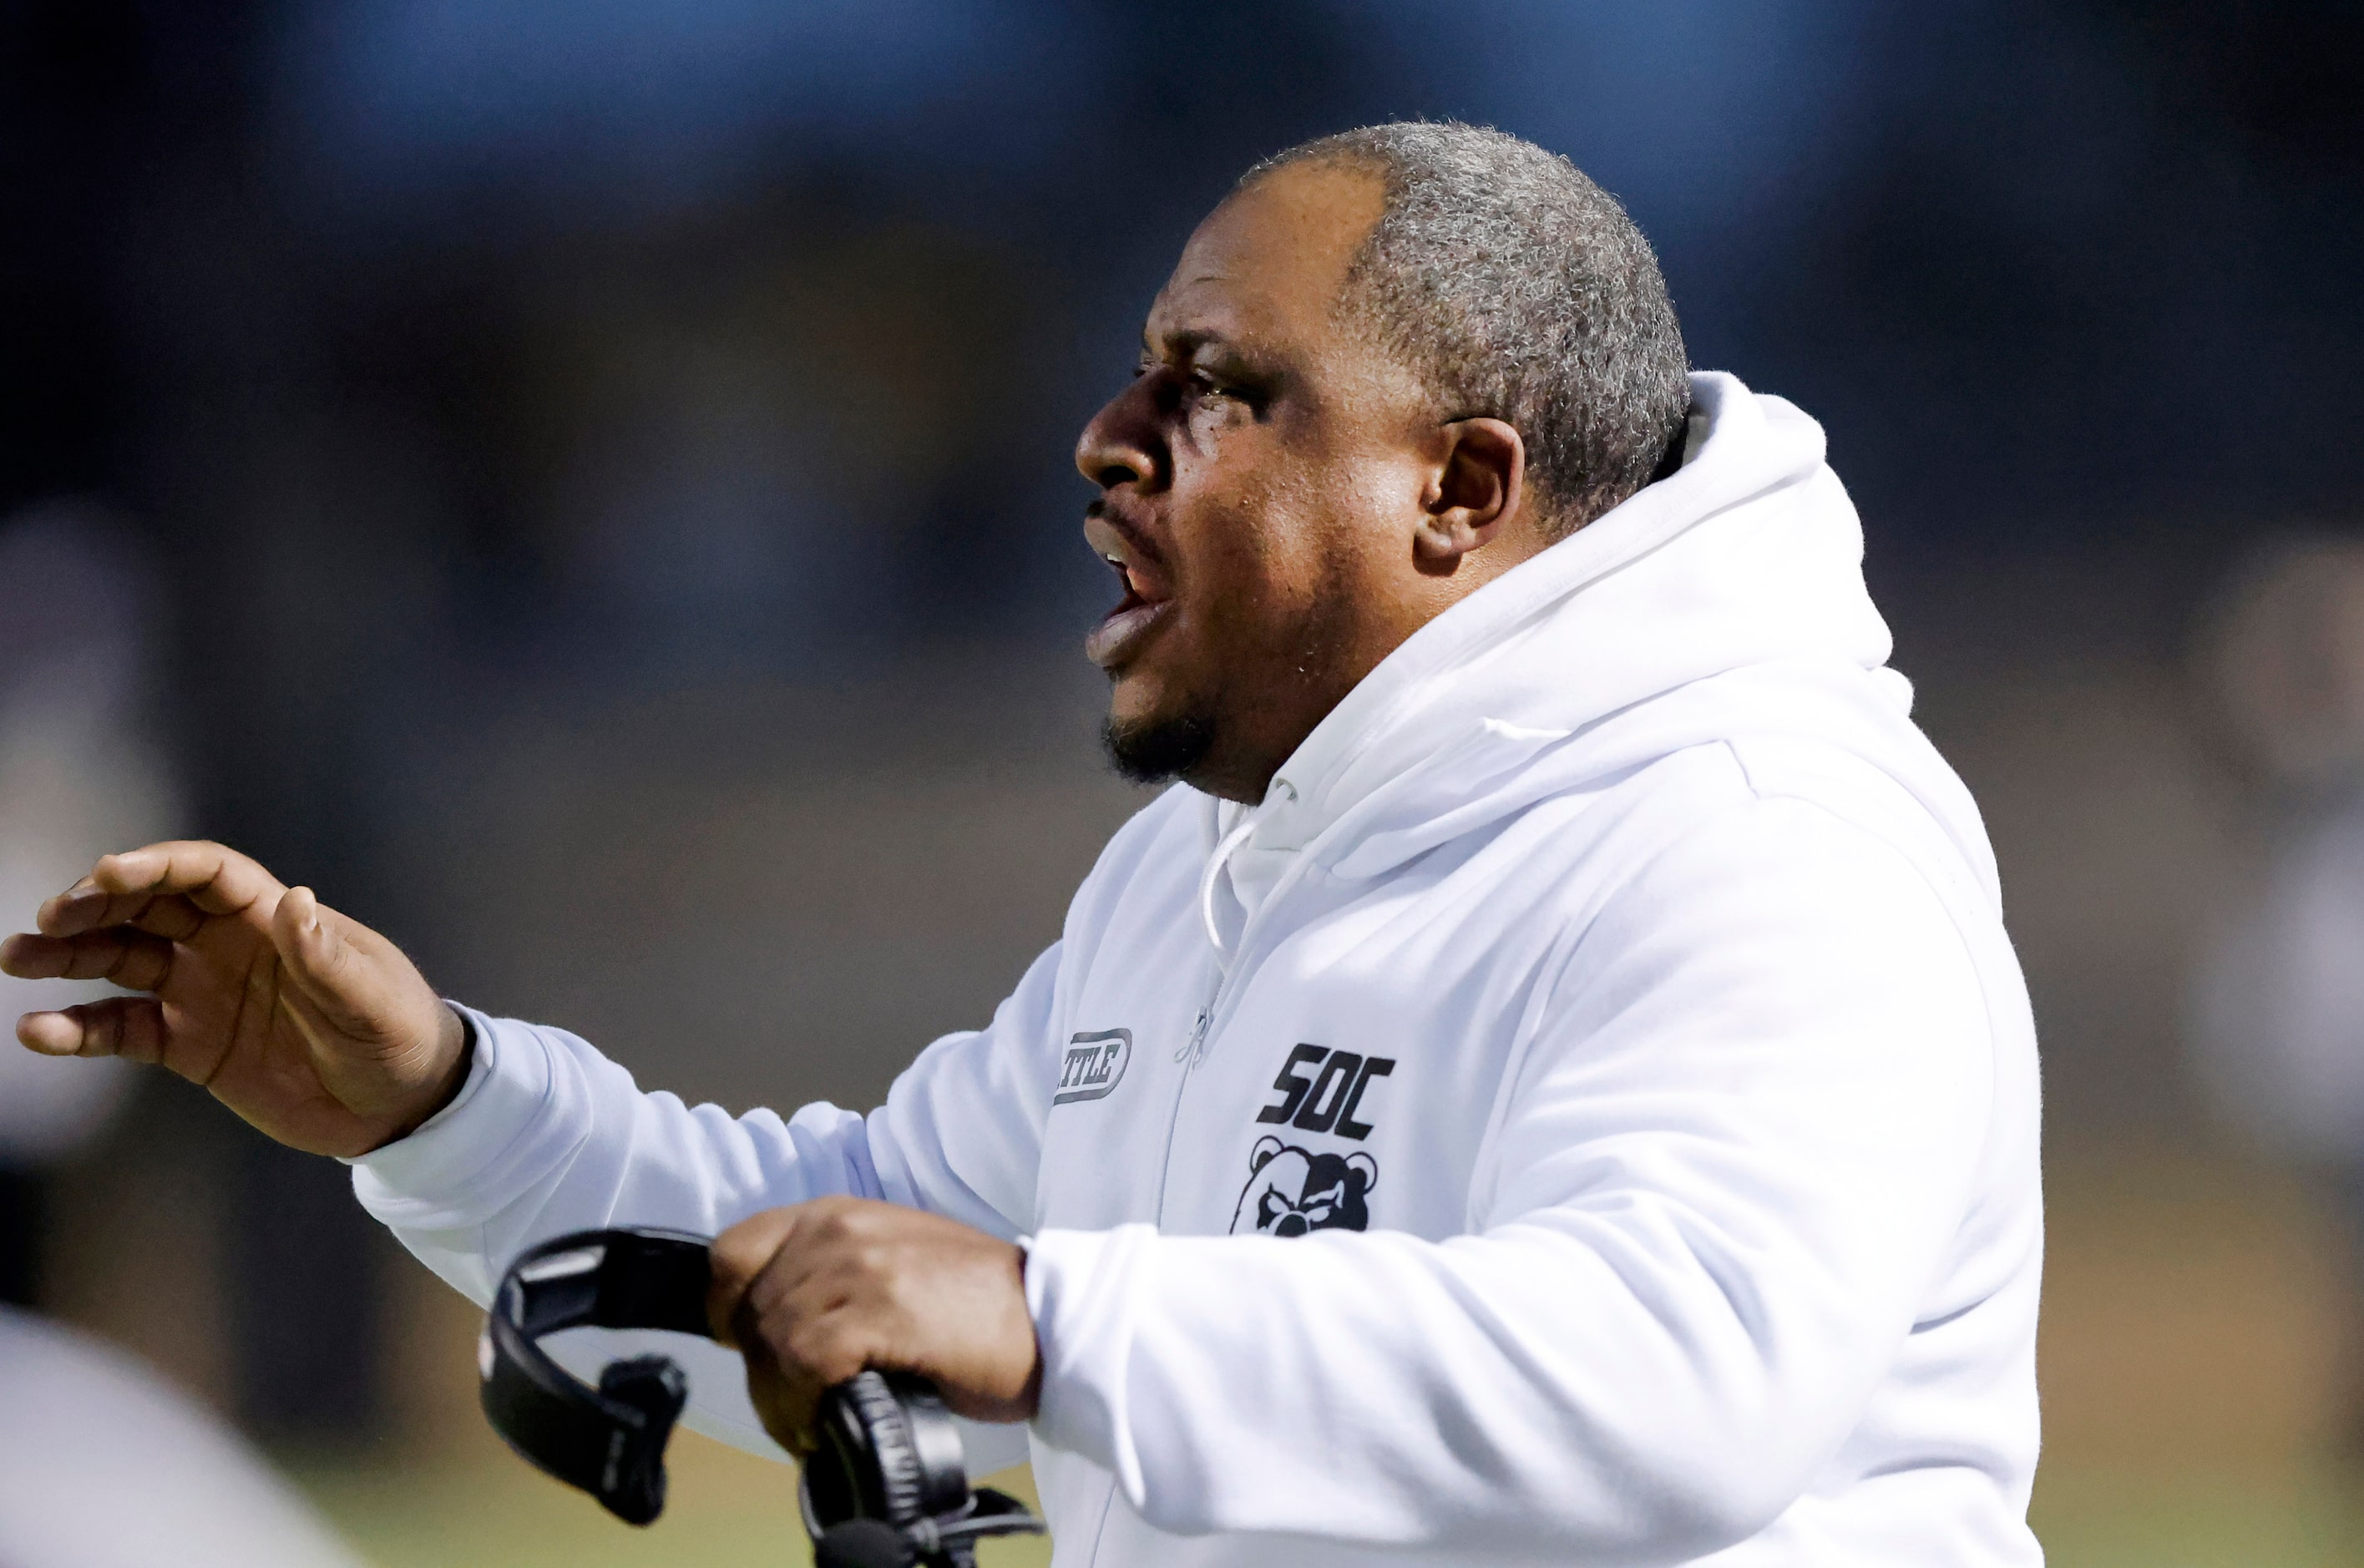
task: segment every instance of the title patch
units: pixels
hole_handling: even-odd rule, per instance
[[[1065,1055],[1062,1076],[1052,1102],[1054,1106],[1104,1097],[1113,1090],[1125,1073],[1132,1053],[1132,1035],[1127,1029],[1075,1033]]]

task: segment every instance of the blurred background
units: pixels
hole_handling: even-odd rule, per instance
[[[1566,153],[1623,199],[1659,247],[1695,360],[1790,397],[1825,423],[1924,722],[1986,808],[2046,1046],[2052,1236],[2043,1357],[2048,1440],[2035,1520],[2060,1565],[2364,1563],[2364,13],[2349,3],[1382,0],[1169,6],[1102,0],[0,0],[0,929],[105,850],[171,832],[222,837],[401,940],[450,995],[578,1029],[651,1081],[730,1105],[870,1102],[926,1039],[978,1021],[1043,942],[1105,835],[1142,801],[1096,759],[1098,679],[1076,652],[1107,579],[1081,541],[1073,434],[1130,370],[1141,315],[1188,230],[1245,164],[1298,139],[1378,118],[1444,115],[1504,127]],[[293,1562],[572,1564],[798,1560],[786,1474],[683,1440],[671,1516],[637,1537],[499,1452],[474,1409],[469,1311],[364,1223],[336,1165],[278,1151],[184,1084],[27,1059],[0,1071],[0,1298],[44,1312],[43,1342],[177,1407],[277,1498]]]

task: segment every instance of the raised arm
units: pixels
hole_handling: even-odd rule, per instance
[[[175,841],[101,858],[89,875],[40,907],[36,930],[0,941],[0,970],[23,978],[104,979],[142,995],[24,1016],[16,1027],[21,1043],[46,1055],[124,1056],[162,1066],[199,1084],[273,1140],[313,1153],[356,1156],[406,1135],[454,1096],[468,1068],[465,1030],[405,956],[379,934],[320,905],[308,889],[287,887],[250,858],[216,843]]]
[[[463,1292],[485,1302],[500,1267],[530,1245],[569,1230],[611,1225],[659,1226],[713,1235],[760,1211],[833,1196],[875,1199],[941,1215],[1004,1240],[1019,1233],[1031,1203],[1046,1093],[1029,1063],[1039,1060],[1059,961],[1056,945],[1039,957],[987,1029],[944,1036],[899,1075],[884,1106],[864,1115],[819,1101],[785,1117],[766,1108],[734,1117],[713,1104],[691,1106],[666,1091],[643,1092],[627,1071],[568,1031],[463,1010],[476,1043],[469,1076],[453,1104],[414,1134],[354,1161],[356,1195],[416,1253]]]
[[[879,1200],[958,1220],[961,1234],[1006,1243],[1025,1223],[1049,1088],[1041,1068],[1059,963],[1056,945],[1040,957],[987,1029],[941,1039],[898,1078],[885,1106],[865,1116],[818,1102],[786,1117],[763,1109],[741,1117],[639,1088],[628,1072],[566,1031],[488,1017],[444,1003],[393,943],[217,843],[166,843],[101,860],[90,876],[40,908],[38,930],[0,944],[0,966],[17,975],[106,979],[141,994],[24,1018],[17,1031],[27,1047],[53,1055],[121,1055],[161,1065],[205,1086],[244,1118],[283,1143],[351,1162],[358,1197],[426,1264],[482,1306],[506,1263],[531,1243],[574,1229],[630,1223],[717,1235],[754,1215],[831,1196]],[[667,1347],[692,1365],[692,1425],[751,1449],[771,1447],[749,1404],[738,1357],[717,1347]],[[587,1365],[603,1349],[586,1344],[574,1353]]]

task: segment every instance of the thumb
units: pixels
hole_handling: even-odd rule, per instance
[[[321,906],[311,889],[301,885],[283,894],[272,917],[272,939],[284,970],[301,994],[335,1026],[351,1033],[370,1029],[374,1012],[366,964],[343,929],[343,918]]]

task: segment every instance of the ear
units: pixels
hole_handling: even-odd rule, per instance
[[[1260,1170],[1285,1149],[1286,1145],[1277,1137],[1267,1135],[1258,1140],[1252,1151],[1250,1161],[1250,1171],[1252,1175]]]
[[[1522,440],[1515,428],[1498,418],[1474,417],[1440,427],[1446,447],[1422,499],[1423,516],[1414,536],[1415,561],[1422,571],[1434,574],[1451,574],[1464,556],[1484,546],[1518,513],[1523,497],[1525,460]]]
[[[1346,1157],[1345,1163],[1348,1169],[1361,1173],[1364,1190],[1366,1194],[1376,1186],[1377,1165],[1376,1161],[1370,1154],[1358,1151]]]

